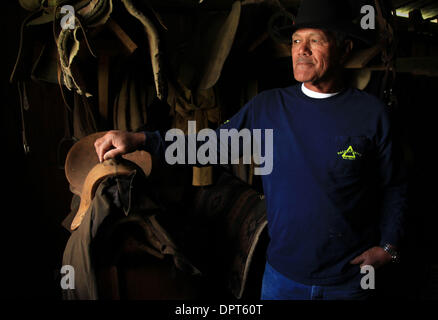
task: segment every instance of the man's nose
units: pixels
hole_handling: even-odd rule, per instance
[[[309,43],[308,41],[303,41],[299,44],[298,53],[299,55],[303,56],[307,56],[311,55],[311,51],[310,48]]]

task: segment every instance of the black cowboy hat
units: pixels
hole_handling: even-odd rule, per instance
[[[326,30],[340,33],[359,41],[363,45],[369,45],[373,44],[375,37],[375,31],[371,29],[365,30],[361,28],[360,21],[363,16],[360,11],[361,5],[365,1],[349,0],[302,0],[297,15],[292,23],[283,29],[283,35],[287,34],[289,38],[296,30],[304,28],[313,28]]]

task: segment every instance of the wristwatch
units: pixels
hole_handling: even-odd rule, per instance
[[[398,253],[393,246],[389,244],[384,244],[386,245],[382,246],[383,250],[390,254],[391,256],[391,262],[395,263],[399,262],[399,255]]]

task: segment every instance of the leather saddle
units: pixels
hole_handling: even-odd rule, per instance
[[[70,190],[81,198],[79,209],[76,214],[71,225],[71,230],[77,229],[81,223],[84,215],[93,200],[95,192],[100,182],[110,176],[125,175],[129,175],[140,168],[147,177],[150,173],[152,168],[152,160],[150,154],[144,151],[137,151],[124,155],[117,159],[111,159],[100,163],[94,148],[94,142],[99,138],[103,136],[106,132],[98,132],[85,137],[72,146],[67,155],[65,166],[65,175],[70,184]]]

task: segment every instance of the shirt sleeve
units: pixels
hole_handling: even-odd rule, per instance
[[[253,105],[253,99],[241,108],[233,117],[222,124],[214,131],[215,135],[218,139],[214,142],[216,146],[217,158],[218,163],[220,163],[220,154],[221,144],[227,143],[228,148],[230,145],[231,137],[228,137],[227,141],[220,141],[221,131],[224,129],[229,131],[232,129],[239,131],[243,129],[251,130],[253,127],[254,116]],[[144,148],[142,149],[154,156],[164,157],[167,148],[175,142],[173,139],[166,139],[166,132],[156,131],[144,131],[146,139]],[[186,154],[185,157],[186,163],[189,163],[188,158],[188,154],[191,152],[195,152],[201,146],[210,140],[210,138],[204,139],[206,140],[198,139],[190,134],[185,134],[183,137],[184,149]],[[193,150],[190,144],[190,139],[195,140],[196,150]],[[243,147],[241,144],[239,147],[239,155],[241,155]],[[229,148],[227,153],[228,159],[231,155],[231,148]],[[195,165],[206,165],[197,161]]]
[[[380,245],[389,244],[398,247],[405,232],[405,217],[407,209],[407,177],[406,166],[402,156],[402,152],[400,142],[395,140],[388,113],[385,111],[380,119],[377,134],[378,138],[377,145],[377,158],[379,178],[382,195],[382,213],[380,223],[381,238]]]

